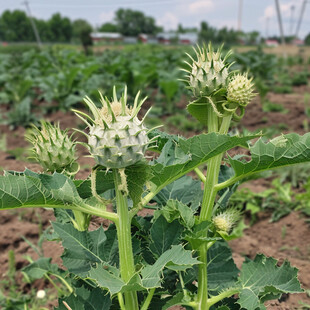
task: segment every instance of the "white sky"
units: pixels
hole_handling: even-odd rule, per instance
[[[242,9],[242,20],[241,29],[245,31],[259,30],[263,36],[267,35],[279,35],[279,27],[277,21],[275,6],[275,0],[100,0],[55,0],[51,1],[37,0],[28,0],[31,8],[32,13],[36,18],[48,19],[53,13],[57,12],[72,19],[82,18],[88,20],[93,26],[98,26],[103,23],[113,21],[114,13],[118,8],[130,8],[136,10],[143,11],[146,15],[154,17],[159,25],[163,26],[167,30],[174,30],[180,22],[184,27],[199,27],[201,21],[206,21],[212,26],[219,28],[226,26],[229,28],[237,29],[237,23],[239,2],[243,2]],[[285,35],[289,35],[295,32],[303,0],[279,0],[281,8],[284,31]],[[299,36],[303,38],[310,32],[310,1],[308,1],[303,17],[303,21],[300,28]],[[7,9],[11,10],[18,9],[26,10],[21,0],[0,0],[0,13]]]

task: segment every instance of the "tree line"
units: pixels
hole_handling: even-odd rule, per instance
[[[115,12],[114,21],[102,24],[98,29],[94,29],[86,20],[80,19],[72,21],[58,13],[53,14],[48,20],[34,18],[35,23],[41,38],[42,42],[63,42],[65,43],[81,41],[87,45],[91,44],[89,35],[91,31],[114,32],[118,32],[125,36],[136,36],[142,33],[146,34],[155,35],[160,32],[164,31],[163,28],[158,26],[154,18],[147,16],[142,12],[129,9],[120,9]],[[20,10],[11,11],[7,10],[0,15],[0,41],[17,42],[32,42],[36,40],[28,17],[24,11]],[[246,43],[256,43],[259,36],[258,32],[254,31],[246,34],[235,30],[226,28],[218,29],[209,25],[207,22],[202,22],[199,28],[185,28],[181,25],[178,26],[176,33],[196,32],[200,42],[206,42],[211,41],[215,43],[225,42],[227,44],[235,44],[241,41],[246,41]]]
[[[73,21],[66,17],[62,17],[60,13],[56,13],[51,16],[51,18],[47,20],[33,18],[41,38],[42,42],[69,42],[80,39],[81,32],[85,29],[92,31],[92,27],[87,21],[80,19]],[[25,12],[21,10],[15,10],[13,11],[5,10],[0,17],[0,41],[17,42],[30,42],[35,41],[35,36],[29,19]]]

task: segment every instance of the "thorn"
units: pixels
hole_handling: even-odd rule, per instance
[[[160,125],[156,126],[148,130],[147,130],[146,134],[148,134],[152,131],[159,128],[163,127],[165,125]]]
[[[114,102],[117,102],[118,100],[116,92],[116,88],[114,84],[113,89],[113,98]]]
[[[95,119],[99,118],[100,115],[98,109],[92,100],[87,96],[84,99],[84,101],[88,107],[91,111]]]
[[[74,131],[78,132],[88,138],[89,138],[89,135],[83,131],[76,128],[73,128]],[[72,136],[74,133],[71,135]]]
[[[112,123],[116,122],[116,118],[111,106],[111,104],[108,99],[109,98],[105,98],[105,100],[100,92],[99,92],[101,100],[101,101],[104,107],[104,102],[107,106],[108,110],[112,117]],[[106,123],[102,118],[102,120],[106,125]]]
[[[121,98],[122,112],[122,116],[126,116],[126,112],[127,96],[127,85],[125,85],[124,90],[124,92]]]
[[[151,111],[152,107],[150,107],[145,114],[142,120],[141,121],[142,124],[145,120],[145,119],[149,113]]]
[[[141,108],[141,107],[146,100],[147,99],[147,95],[145,98],[141,100],[135,110],[134,109],[131,116],[131,120],[135,117],[136,117]]]
[[[77,117],[81,119],[87,126],[88,127],[90,128],[91,127],[93,126],[91,124],[86,121],[88,120],[86,120],[81,116],[77,113],[75,113]]]
[[[78,144],[79,144],[83,146],[89,150],[90,150],[90,146],[86,143],[78,141],[78,142],[75,143]]]

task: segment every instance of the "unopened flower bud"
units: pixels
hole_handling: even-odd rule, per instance
[[[77,170],[77,164],[75,164],[76,157],[75,152],[75,143],[71,140],[66,131],[60,130],[59,125],[53,125],[50,123],[41,120],[41,129],[34,126],[31,130],[26,136],[27,140],[33,145],[33,148],[31,149],[34,159],[39,162],[45,171],[54,172],[64,172],[62,171],[72,172]]]
[[[254,93],[253,95],[254,88],[254,84],[252,83],[252,79],[248,78],[247,74],[238,74],[234,76],[233,76],[230,81],[227,88],[227,98],[229,102],[237,103],[238,105],[243,107],[247,106],[255,95]]]
[[[90,153],[97,163],[107,168],[124,168],[137,162],[142,159],[149,143],[150,143],[147,134],[148,131],[141,120],[138,119],[137,115],[142,105],[145,100],[139,100],[139,92],[137,95],[133,107],[129,108],[127,105],[127,88],[122,96],[118,101],[115,88],[112,103],[106,98],[101,97],[102,108],[100,109],[92,102],[90,98],[86,97],[85,102],[93,114],[92,118],[79,111],[75,111],[78,116],[82,118],[86,116],[84,120],[87,124],[89,128],[89,134],[87,134],[88,144],[84,145],[88,148]]]
[[[209,44],[208,49],[205,45],[203,48],[198,47],[196,51],[194,48],[198,60],[194,60],[191,56],[192,64],[187,63],[191,69],[189,70],[185,70],[188,74],[188,81],[189,88],[193,91],[193,95],[197,98],[205,96],[210,96],[214,92],[219,89],[226,86],[228,79],[229,74],[228,69],[228,65],[226,64],[226,60],[232,52],[227,53],[223,60],[221,57],[221,48],[216,52],[214,52],[211,44]]]
[[[233,209],[229,209],[224,212],[217,215],[212,220],[217,230],[227,232],[225,233],[230,233],[232,229],[240,219],[240,212],[237,210]]]

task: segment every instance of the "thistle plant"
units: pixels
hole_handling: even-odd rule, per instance
[[[244,115],[244,110],[254,96],[252,81],[245,75],[230,72],[230,66],[227,61],[230,52],[224,57],[210,46],[196,49],[196,59],[192,58],[188,68],[187,86],[193,91],[194,100],[187,105],[188,111],[206,127],[207,132],[187,139],[146,128],[138,113],[143,103],[138,94],[133,101],[127,100],[126,89],[119,100],[115,94],[111,100],[102,96],[100,102],[85,98],[86,106],[91,113],[73,110],[87,125],[85,146],[96,162],[88,179],[79,180],[63,171],[43,168],[54,174],[38,174],[26,169],[23,173],[6,172],[0,179],[1,209],[32,207],[44,207],[55,208],[56,220],[53,224],[53,238],[61,241],[65,250],[61,258],[75,292],[59,299],[58,309],[114,309],[129,310],[166,309],[175,305],[181,305],[193,310],[223,309],[265,309],[264,302],[271,299],[277,299],[284,293],[302,293],[296,270],[286,261],[279,267],[276,260],[259,254],[252,260],[246,259],[240,271],[234,263],[227,241],[234,237],[233,231],[241,212],[230,207],[229,198],[236,189],[240,181],[265,170],[310,161],[310,135],[286,134],[267,142],[260,134],[236,135],[229,134],[232,119],[238,122]],[[91,216],[98,216],[109,220],[111,224],[105,231],[102,227],[91,232],[88,226]],[[241,156],[231,157],[226,153],[237,146],[246,148],[250,154],[247,160]],[[149,161],[144,157],[147,149],[156,151],[160,156]],[[152,216],[141,217],[138,212],[144,208],[149,209]],[[35,146],[42,142],[32,137],[34,149],[43,154],[40,147]],[[197,179],[186,174],[196,171]],[[59,159],[51,157],[52,164]],[[62,149],[63,141],[56,144]]]

